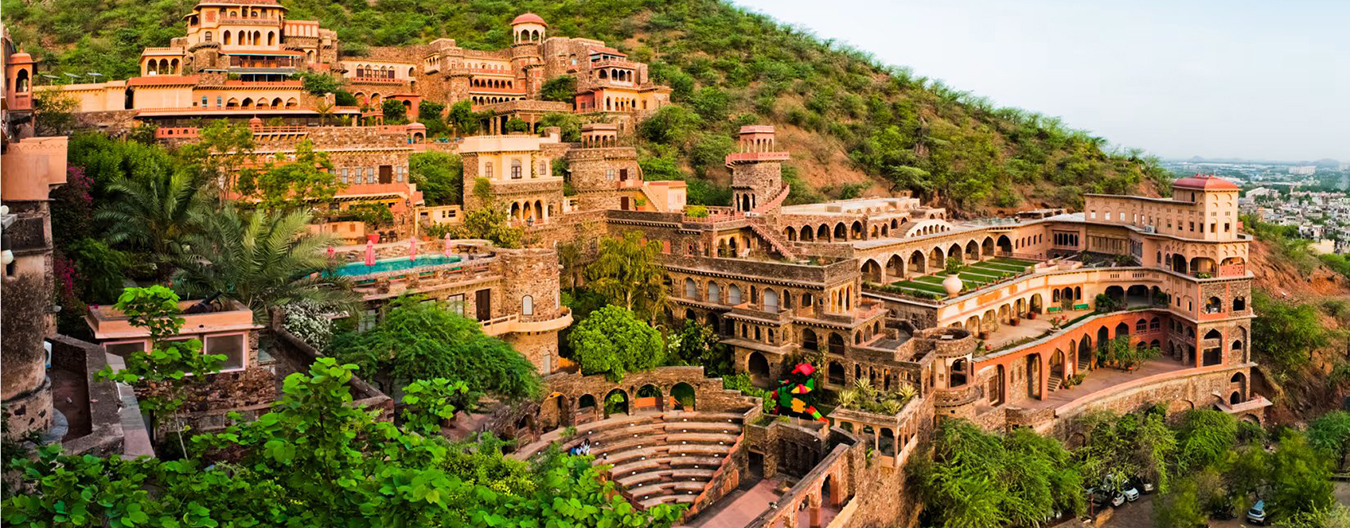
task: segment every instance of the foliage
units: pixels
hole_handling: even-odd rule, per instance
[[[368,331],[335,336],[331,349],[332,355],[344,362],[358,365],[388,392],[419,380],[447,379],[464,381],[472,394],[489,394],[513,400],[535,398],[540,392],[540,382],[534,365],[504,342],[484,334],[479,323],[454,312],[444,302],[427,302],[419,296],[402,296],[392,301],[383,320]],[[473,407],[461,401],[456,406],[467,411]]]
[[[576,77],[569,75],[562,75],[548,80],[543,84],[540,93],[540,98],[545,101],[554,101],[572,103],[576,90]]]
[[[404,105],[403,101],[392,99],[386,99],[381,102],[381,109],[383,116],[383,123],[387,125],[399,125],[408,123],[407,109]]]
[[[931,460],[920,459],[911,464],[910,472],[917,482],[926,507],[925,513],[934,516],[933,525],[946,528],[967,527],[1037,526],[1056,511],[1083,512],[1082,482],[1069,453],[1057,441],[1039,436],[1027,429],[1020,428],[1005,436],[991,434],[964,420],[945,420],[936,431]]]
[[[125,368],[114,372],[109,364],[96,374],[97,379],[137,385],[149,385],[150,389],[140,400],[140,407],[158,419],[163,416],[170,416],[178,421],[176,429],[181,448],[183,428],[178,412],[188,401],[187,383],[203,383],[207,374],[219,371],[226,355],[203,354],[201,341],[197,339],[171,341],[167,339],[177,336],[185,321],[178,306],[179,297],[163,285],[146,288],[127,288],[114,306],[125,315],[132,326],[147,331],[150,338],[150,349],[144,353],[132,353],[125,357]]]
[[[418,106],[418,110],[417,121],[426,126],[426,132],[428,137],[433,137],[445,135],[450,131],[444,117],[445,109],[445,105],[438,102],[427,100],[422,100]]]
[[[1260,291],[1254,291],[1253,308],[1257,316],[1252,323],[1252,351],[1256,360],[1273,368],[1277,374],[1283,376],[1311,362],[1312,352],[1329,344],[1329,334],[1323,326],[1315,305],[1279,301]]]
[[[591,289],[604,296],[610,304],[635,312],[650,322],[654,322],[666,303],[667,289],[664,270],[657,261],[662,248],[660,242],[645,240],[641,231],[631,230],[618,237],[607,237],[601,240],[598,258],[587,267],[587,276]]]
[[[593,312],[569,332],[568,341],[584,374],[605,374],[608,379],[619,382],[627,372],[650,370],[662,363],[664,346],[659,332],[635,316],[633,312],[620,306],[608,305]]]
[[[1270,482],[1271,494],[1268,502],[1272,520],[1279,521],[1299,514],[1327,510],[1334,504],[1331,459],[1310,444],[1302,434],[1290,431],[1281,438],[1270,460]]]
[[[519,248],[524,246],[524,232],[521,228],[510,225],[508,212],[498,204],[474,209],[465,214],[463,223],[455,227],[451,232],[453,238],[464,239],[481,239],[488,240],[498,247],[505,248]]]
[[[326,350],[333,336],[335,328],[332,319],[338,315],[333,311],[332,307],[324,306],[309,300],[302,300],[285,305],[285,317],[283,321],[283,326],[285,330],[318,350]]]
[[[422,192],[427,206],[462,205],[463,184],[462,163],[458,155],[437,151],[429,151],[412,154],[409,158],[409,173],[411,182],[417,185],[418,190]]]
[[[194,437],[194,453],[209,460],[166,461],[153,458],[137,459],[59,456],[57,447],[42,448],[37,459],[17,459],[9,469],[22,476],[30,492],[7,497],[1,505],[5,524],[100,526],[320,526],[341,527],[390,526],[650,526],[667,528],[680,517],[681,507],[663,505],[641,512],[628,503],[586,458],[569,457],[553,449],[527,463],[502,457],[501,443],[483,436],[476,442],[454,444],[438,436],[425,436],[376,419],[375,413],[354,405],[348,387],[354,367],[321,357],[305,372],[286,377],[282,399],[257,421],[234,425],[219,433]]]
[[[1196,528],[1208,526],[1208,515],[1201,508],[1198,486],[1195,478],[1187,477],[1180,480],[1172,491],[1161,495],[1155,501],[1153,516],[1154,524],[1160,528]]]
[[[668,336],[666,348],[666,361],[673,365],[703,365],[705,375],[709,377],[719,377],[734,373],[734,357],[729,347],[721,343],[718,333],[711,327],[693,320],[685,320],[678,330]]]
[[[709,214],[707,207],[702,205],[690,205],[685,208],[684,215],[691,218],[707,218]]]
[[[254,151],[256,147],[253,131],[247,125],[219,118],[200,128],[198,140],[178,148],[173,155],[197,174],[199,185],[206,183],[218,193],[230,186],[226,183],[235,177],[235,172],[254,161]]]
[[[184,290],[194,295],[207,296],[219,293],[236,300],[253,310],[256,321],[265,321],[268,308],[304,301],[335,309],[350,308],[357,299],[345,282],[322,273],[335,263],[328,261],[322,249],[330,244],[329,237],[309,232],[310,216],[304,212],[279,213],[256,210],[240,212],[229,206],[203,217],[201,230],[187,238],[188,250],[178,263],[182,273],[178,280]]]
[[[1111,366],[1116,366],[1127,370],[1131,370],[1142,363],[1161,357],[1161,348],[1152,346],[1136,346],[1131,344],[1129,336],[1123,335],[1110,340],[1105,346],[1097,348],[1098,361],[1100,365]]]
[[[327,153],[315,151],[311,141],[305,138],[297,145],[293,155],[277,154],[274,160],[259,170],[248,169],[239,171],[236,187],[237,192],[266,211],[281,211],[298,209],[313,203],[327,203],[332,201],[338,190],[343,187],[334,174],[334,167]]]
[[[1221,462],[1236,443],[1237,427],[1235,418],[1223,412],[1205,409],[1194,409],[1186,412],[1182,417],[1177,432],[1179,466],[1187,471],[1209,467]]]
[[[529,124],[520,118],[514,117],[510,117],[503,126],[503,132],[508,133],[522,133],[529,132]]]
[[[172,262],[183,250],[183,243],[194,233],[204,211],[204,204],[190,176],[183,172],[165,170],[139,173],[118,177],[105,186],[110,200],[95,212],[94,220],[107,227],[103,232],[104,240],[113,245],[122,245],[148,254],[160,277],[167,277],[172,270]]]
[[[544,127],[559,127],[561,141],[568,142],[580,142],[581,120],[578,115],[570,113],[552,112],[544,115],[537,124],[536,130],[542,134]],[[566,167],[566,158],[559,158],[554,164],[555,177],[559,168],[558,163],[562,162],[562,168]]]
[[[447,115],[446,120],[447,124],[452,128],[454,132],[461,136],[468,136],[477,133],[480,125],[480,115],[472,111],[471,106],[472,103],[468,100],[462,100],[452,105]]]
[[[1121,302],[1114,298],[1105,294],[1097,294],[1094,300],[1094,309],[1095,313],[1110,313],[1122,309]]]
[[[762,411],[766,414],[771,414],[776,407],[775,403],[776,399],[773,391],[762,389],[754,385],[750,377],[747,373],[739,373],[722,377],[723,388],[727,390],[734,390],[739,392],[743,395],[761,399]]]
[[[845,389],[838,394],[838,402],[841,407],[875,413],[893,415],[898,413],[917,394],[917,390],[914,386],[903,382],[895,391],[885,391],[879,390],[872,385],[869,378],[856,378],[853,387]]]
[[[1309,442],[1316,447],[1334,455],[1333,458],[1338,467],[1344,467],[1345,461],[1350,454],[1350,412],[1339,410],[1333,410],[1311,422],[1307,433]]]
[[[420,380],[411,383],[403,388],[404,395],[401,401],[403,408],[401,416],[403,426],[408,429],[426,435],[435,435],[440,433],[442,423],[453,418],[457,409],[472,409],[478,398],[478,394],[471,394],[467,384],[462,381],[453,381],[443,378],[437,378],[427,381]]]
[[[962,262],[957,257],[947,257],[944,270],[947,275],[957,274],[963,266]]]
[[[295,74],[302,82],[302,86],[309,94],[317,96],[322,96],[326,94],[337,92],[341,86],[341,81],[332,75],[315,71],[300,71]]]
[[[334,220],[344,220],[359,221],[366,225],[368,229],[379,229],[391,226],[395,223],[395,218],[392,210],[387,204],[379,202],[363,202],[354,204],[343,210],[333,212],[329,217]]]
[[[559,263],[562,268],[561,279],[564,288],[570,291],[574,292],[581,283],[581,274],[583,270],[581,263],[582,254],[580,245],[576,242],[564,242],[557,245],[557,250],[559,259]]]
[[[34,132],[36,136],[66,136],[71,134],[76,126],[75,112],[79,109],[79,103],[74,97],[58,91],[43,90],[37,91],[32,101]]]
[[[1299,236],[1297,226],[1285,226],[1263,222],[1256,217],[1249,215],[1240,216],[1245,231],[1256,239],[1266,242],[1271,249],[1273,261],[1295,267],[1300,273],[1309,274],[1315,269],[1318,263],[1318,259],[1310,249],[1310,241]]]

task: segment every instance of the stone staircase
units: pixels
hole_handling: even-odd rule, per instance
[[[609,476],[629,501],[644,509],[660,504],[680,503],[691,504],[696,501],[730,456],[740,440],[743,414],[728,412],[671,411],[617,416],[579,426],[575,435],[560,442],[562,449],[567,450],[589,440],[595,465],[610,465]],[[532,445],[521,451],[524,456],[537,452],[542,446]]]
[[[758,213],[762,214],[777,208],[784,202],[790,193],[790,185],[784,184],[779,193],[770,200],[764,204],[762,204],[752,210],[753,213]]]
[[[758,222],[752,222],[748,224],[752,231],[758,235],[762,240],[766,241],[773,250],[789,260],[795,260],[796,256],[789,248],[778,239],[776,234],[762,225]]]
[[[1056,391],[1061,387],[1062,383],[1062,377],[1051,376],[1051,377],[1048,383],[1048,391],[1052,393]]]

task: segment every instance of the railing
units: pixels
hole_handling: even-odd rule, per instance
[[[258,134],[283,134],[304,133],[308,132],[309,127],[294,125],[288,125],[284,126],[256,126],[250,127],[253,133]]]
[[[195,138],[199,137],[199,127],[161,127],[155,129],[155,139],[184,138]]]
[[[508,332],[519,316],[516,313],[498,317],[479,322],[484,333],[488,335],[495,336]]]
[[[12,98],[12,105],[10,110],[28,110],[32,109],[32,97],[31,93],[14,93],[9,96]]]
[[[303,87],[302,81],[254,81],[232,80],[226,80],[225,86],[236,87]]]
[[[787,152],[739,152],[728,154],[725,159],[725,163],[729,164],[741,162],[758,161],[785,161],[790,160],[790,154]]]
[[[222,18],[219,24],[226,25],[250,25],[273,26],[279,25],[281,21],[280,19],[272,18]]]
[[[354,76],[347,79],[353,83],[363,83],[386,84],[401,84],[407,81],[395,78],[372,77],[365,76]]]
[[[500,88],[478,87],[471,87],[467,90],[471,93],[473,93],[504,95],[523,96],[527,94],[526,90],[515,88]]]

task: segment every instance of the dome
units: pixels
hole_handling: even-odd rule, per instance
[[[539,15],[532,13],[525,13],[515,18],[511,23],[512,26],[522,24],[537,24],[547,26],[547,23]]]
[[[413,122],[406,125],[406,130],[425,130],[425,125],[418,122]]]
[[[1204,174],[1196,174],[1195,176],[1183,178],[1174,182],[1173,186],[1181,188],[1208,190],[1239,190],[1238,186],[1232,182],[1212,175]]]
[[[29,54],[21,50],[10,56],[9,61],[12,64],[19,64],[30,63],[34,62],[30,54]]]

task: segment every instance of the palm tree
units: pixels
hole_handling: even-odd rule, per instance
[[[304,210],[286,213],[255,210],[240,212],[230,206],[203,219],[202,230],[189,238],[189,249],[180,263],[182,284],[193,295],[209,295],[220,293],[250,307],[259,321],[265,320],[268,308],[304,301],[320,306],[351,310],[359,299],[350,289],[346,281],[333,277],[329,272],[332,265],[321,250],[330,244],[330,237],[309,232],[310,214]]]
[[[172,264],[181,251],[181,244],[194,230],[198,220],[205,210],[203,200],[190,175],[180,171],[118,177],[107,186],[112,199],[94,214],[94,219],[106,228],[104,239],[110,244],[125,244],[148,251],[159,278],[166,278],[172,273]]]

